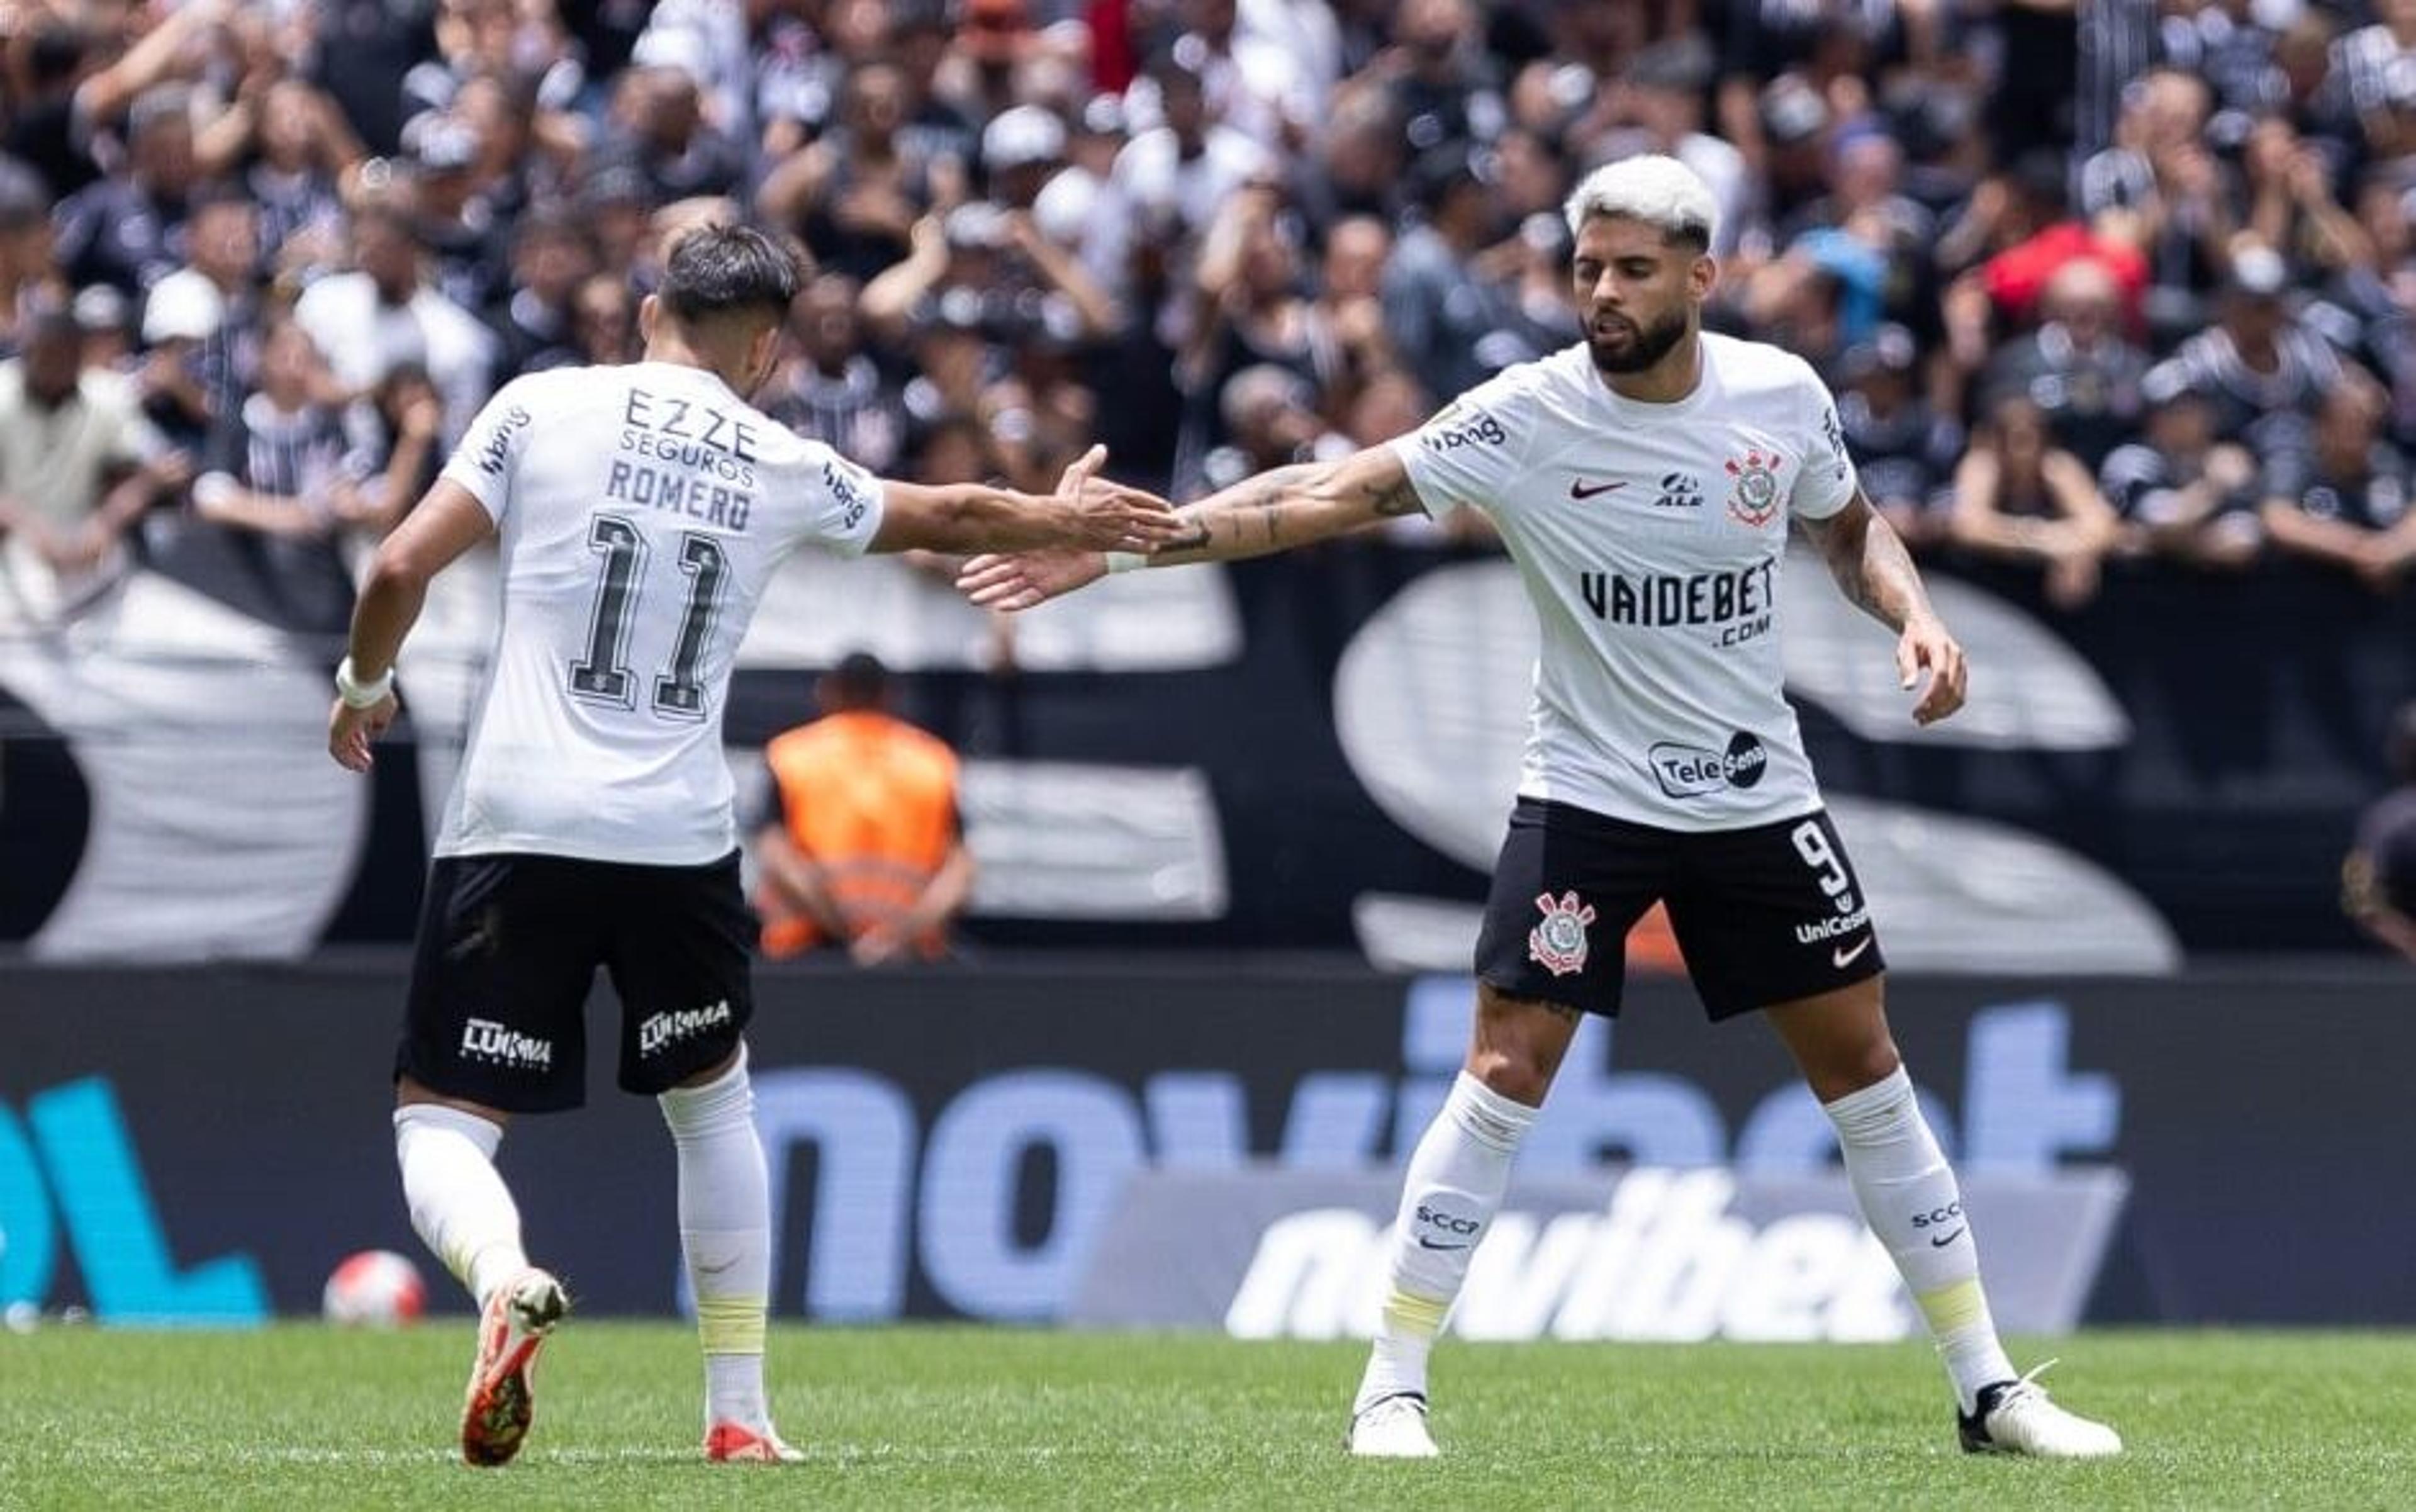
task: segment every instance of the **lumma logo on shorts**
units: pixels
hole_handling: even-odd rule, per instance
[[[465,1058],[488,1064],[521,1069],[550,1069],[553,1060],[552,1041],[524,1035],[493,1021],[474,1018],[466,1020],[460,1051]]]
[[[639,1051],[642,1056],[653,1054],[668,1047],[731,1021],[732,1014],[727,998],[701,1008],[657,1012],[641,1022],[639,1029]]]
[[[1767,769],[1768,756],[1764,745],[1750,732],[1738,732],[1723,752],[1674,743],[1656,743],[1649,748],[1649,760],[1656,781],[1667,796],[1680,799],[1699,797],[1731,788],[1747,790],[1759,783]]]

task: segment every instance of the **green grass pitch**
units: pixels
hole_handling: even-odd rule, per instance
[[[505,1471],[468,1470],[451,1448],[471,1328],[455,1318],[389,1336],[291,1324],[255,1333],[149,1333],[55,1327],[0,1338],[0,1509],[340,1509],[901,1508],[1443,1508],[1844,1509],[2379,1508],[2416,1507],[2416,1337],[2385,1335],[2111,1332],[2058,1341],[2064,1364],[2048,1378],[2066,1402],[2118,1425],[2132,1451],[2116,1462],[2060,1465],[1968,1457],[1956,1451],[1941,1377],[1924,1346],[1444,1345],[1435,1378],[1441,1462],[1355,1464],[1339,1452],[1343,1411],[1363,1354],[1359,1344],[1250,1344],[1206,1337],[1080,1335],[974,1328],[776,1329],[770,1361],[777,1417],[809,1459],[793,1467],[709,1467],[700,1460],[694,1337],[677,1325],[575,1320],[548,1347],[530,1444]]]

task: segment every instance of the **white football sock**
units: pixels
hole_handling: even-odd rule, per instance
[[[769,1209],[765,1160],[753,1121],[753,1098],[743,1043],[736,1063],[719,1078],[703,1085],[663,1092],[657,1100],[676,1145],[680,1233],[705,1359],[707,1425],[729,1420],[761,1430],[770,1427],[763,1373],[770,1265]]]
[[[1888,1078],[1823,1106],[1837,1131],[1844,1165],[1868,1226],[1890,1253],[1925,1317],[1965,1413],[1972,1411],[1980,1387],[2016,1376],[1998,1338],[1981,1280],[1976,1247],[1963,1211],[1955,1178],[1922,1112],[1909,1076],[1900,1065]]]
[[[413,1103],[397,1108],[393,1115],[397,1153],[412,1224],[423,1242],[482,1304],[491,1291],[529,1265],[521,1245],[520,1215],[493,1160],[505,1131],[497,1124],[462,1110],[434,1103]]]
[[[1426,1392],[1427,1354],[1505,1191],[1516,1151],[1538,1110],[1502,1096],[1464,1070],[1457,1078],[1439,1114],[1425,1132],[1409,1162],[1396,1229],[1388,1295],[1353,1409],[1354,1415],[1386,1396]]]

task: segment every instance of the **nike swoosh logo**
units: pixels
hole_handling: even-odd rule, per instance
[[[1429,1250],[1443,1251],[1462,1250],[1471,1247],[1468,1244],[1453,1244],[1438,1243],[1420,1235],[1418,1241],[1422,1247]]]
[[[1603,493],[1623,488],[1625,484],[1623,479],[1593,485],[1581,479],[1572,482],[1569,488],[1569,496],[1574,500],[1586,500]]]
[[[1967,1232],[1965,1228],[1959,1228],[1952,1233],[1940,1237],[1931,1238],[1930,1243],[1933,1247],[1943,1247],[1960,1237]]]
[[[1850,965],[1872,945],[1874,937],[1866,935],[1864,939],[1850,949],[1841,947],[1833,950],[1833,966],[1840,970]]]

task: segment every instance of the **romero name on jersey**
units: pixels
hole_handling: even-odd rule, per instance
[[[652,361],[627,367],[559,369],[521,377],[497,393],[472,425],[443,476],[469,491],[494,520],[505,547],[505,600],[491,679],[473,718],[464,762],[433,851],[438,855],[516,851],[657,865],[701,866],[735,848],[731,777],[720,741],[723,695],[739,638],[781,559],[805,541],[853,555],[866,550],[882,520],[881,484],[873,475],[758,413],[710,371]]]

